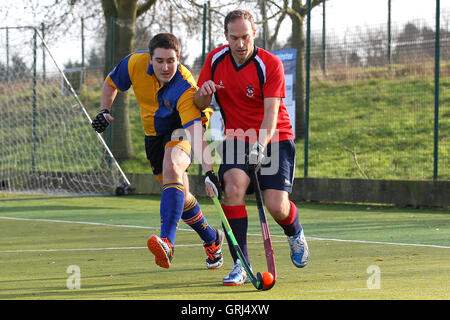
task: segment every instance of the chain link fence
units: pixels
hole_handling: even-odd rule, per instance
[[[358,7],[352,8],[354,19],[344,19],[336,13],[342,2],[335,0],[330,0],[312,10],[311,17],[309,117],[309,139],[306,146],[308,156],[305,160],[305,140],[297,140],[297,164],[296,177],[304,177],[305,167],[309,178],[345,178],[391,180],[450,180],[450,8],[447,3],[441,6],[439,37],[440,47],[436,51],[436,20],[435,1],[428,1],[423,7],[422,13],[408,16],[409,0],[359,0]],[[66,65],[66,74],[76,90],[79,85],[80,98],[93,115],[97,109],[99,101],[99,92],[104,79],[104,36],[91,30],[83,32],[85,40],[71,36],[72,47],[80,52],[80,59]],[[33,77],[29,71],[33,61],[33,54],[23,54],[19,60],[14,55],[13,47],[31,47],[32,37],[25,41],[12,36],[7,37],[3,28],[0,32],[0,75],[2,83],[12,76],[11,72],[22,77]],[[36,53],[39,78],[52,77],[48,56],[38,47]],[[143,49],[150,35],[138,33],[137,39],[141,39],[137,49]],[[371,11],[374,6],[384,8],[375,17]],[[436,59],[439,59],[439,78],[436,80]],[[97,44],[84,51],[84,46],[93,42]],[[131,125],[141,131],[140,122]],[[370,21],[365,21],[360,17],[371,17]],[[438,97],[435,84],[439,83]],[[132,109],[137,109],[132,101]]]
[[[317,26],[311,30],[310,55],[310,108],[309,112],[308,177],[327,178],[350,178],[396,180],[450,180],[450,174],[450,102],[450,40],[449,15],[442,16],[440,30],[436,33],[435,1],[429,1],[424,7],[422,17],[408,16],[408,0],[376,1],[385,9],[386,15],[378,17],[379,22],[355,26],[351,20],[341,22],[340,29],[327,28],[328,21],[336,18],[327,13],[340,4],[336,1],[327,1],[324,6],[316,8],[311,15],[311,22],[315,20]],[[370,6],[374,6],[374,0],[360,0],[361,9],[352,11],[355,15],[370,16]],[[436,83],[435,60],[440,59],[439,79]],[[440,48],[436,51],[436,36],[440,38]],[[304,159],[302,153],[297,159],[301,164]],[[434,169],[437,164],[439,170],[434,177]],[[439,96],[435,90],[438,82]],[[438,105],[439,114],[434,114]],[[438,128],[437,142],[435,135]]]
[[[86,195],[111,194],[122,184],[128,181],[101,139],[92,129],[89,116],[74,91],[80,91],[86,80],[82,67],[66,69],[65,75],[53,59],[38,30],[32,27],[16,27],[14,28],[0,28],[0,33],[6,36],[0,38],[0,193],[25,193],[59,195]]]

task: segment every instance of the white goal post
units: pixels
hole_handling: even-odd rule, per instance
[[[100,134],[96,133],[91,126],[91,118],[74,89],[57,63],[37,29],[33,27],[9,27],[0,29],[0,104],[0,194],[5,193],[17,194],[32,193],[51,195],[95,195],[131,192],[130,183]],[[46,65],[46,73],[38,66],[39,54],[49,57],[50,63]],[[61,91],[61,83],[65,85]]]

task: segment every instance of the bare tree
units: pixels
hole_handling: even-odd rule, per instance
[[[84,22],[92,28],[101,32],[106,29],[105,44],[104,43],[105,57],[104,75],[108,73],[117,62],[132,51],[134,44],[135,27],[136,19],[142,16],[155,4],[157,0],[104,0],[100,1],[84,0],[68,0],[64,1],[54,0],[45,4],[36,0],[23,0],[24,10],[29,10],[35,19],[45,21],[46,41],[56,41],[67,32],[83,18]],[[117,119],[111,127],[106,131],[105,137],[118,161],[134,158],[134,154],[131,143],[129,119],[129,112],[128,93],[117,95],[113,108],[113,112]]]
[[[262,0],[258,1],[259,6],[263,3],[267,5],[266,8],[272,13],[264,21],[272,20],[276,21],[275,27],[273,33],[267,36],[267,42],[269,50],[275,44],[281,24],[287,14],[291,21],[291,40],[290,47],[297,49],[296,77],[295,78],[295,93],[296,111],[295,117],[296,121],[295,126],[296,140],[304,138],[305,132],[305,51],[306,47],[305,28],[304,24],[306,20],[308,9],[307,1],[301,0],[292,0],[290,4],[288,0]],[[310,0],[311,9],[325,2],[327,0]]]
[[[145,14],[156,2],[156,0],[148,0],[144,1],[132,0],[101,0],[106,29],[105,46],[105,64],[104,75],[106,76],[121,59],[133,51],[134,47],[135,29],[136,19]],[[117,120],[105,131],[105,139],[109,144],[114,155],[120,161],[127,160],[135,157],[131,142],[131,137],[129,117],[129,92],[127,91],[117,95],[112,108],[112,112]]]
[[[292,0],[292,6],[286,8],[288,14],[292,22],[292,41],[291,46],[297,49],[296,78],[295,96],[296,106],[296,122],[295,126],[296,132],[296,140],[304,138],[306,128],[305,127],[305,62],[306,40],[304,30],[304,23],[308,12],[307,9],[307,5],[302,3],[302,0]],[[326,1],[324,0],[311,0],[311,9]],[[287,0],[284,0],[286,4]]]
[[[304,138],[305,128],[305,54],[306,42],[304,29],[305,29],[304,23],[307,15],[307,2],[304,0],[255,0],[239,1],[221,1],[219,5],[212,5],[210,9],[212,12],[213,20],[222,22],[224,17],[230,8],[240,7],[249,9],[254,15],[258,14],[256,23],[262,25],[263,33],[265,36],[265,47],[269,50],[273,50],[282,30],[281,26],[287,15],[292,22],[291,33],[291,42],[289,46],[297,49],[296,85],[295,90],[296,112],[296,124],[295,122],[296,139]],[[327,0],[311,0],[311,10]],[[201,4],[193,0],[189,1],[201,8]],[[270,29],[270,22],[273,26],[273,30]],[[223,27],[218,31],[223,32]]]
[[[54,30],[70,29],[81,17],[85,20],[85,24],[104,33],[105,37],[104,50],[105,56],[104,76],[108,73],[117,62],[135,49],[134,43],[137,23],[150,35],[154,31],[172,31],[177,35],[182,31],[190,35],[186,41],[188,46],[194,45],[192,38],[201,39],[203,8],[204,2],[199,0],[169,0],[165,1],[149,0],[104,0],[100,1],[82,0],[73,0],[63,1],[55,0],[47,5],[41,5],[35,0],[23,0],[28,2],[33,11],[40,10],[46,22],[46,37],[58,34]],[[292,21],[291,38],[291,47],[297,48],[297,67],[295,95],[296,105],[296,127],[297,138],[303,138],[304,133],[305,105],[304,57],[305,47],[304,23],[307,13],[307,7],[305,1],[299,0],[226,0],[222,1],[211,1],[208,25],[212,28],[212,39],[219,41],[223,36],[223,19],[228,12],[237,7],[246,8],[253,12],[257,19],[256,23],[262,25],[266,39],[266,49],[273,50],[282,30],[281,25],[287,16]],[[119,161],[135,157],[132,149],[130,132],[128,94],[124,93],[117,96],[112,111],[117,120],[105,133],[105,137]],[[311,8],[315,7],[327,0],[311,0]]]

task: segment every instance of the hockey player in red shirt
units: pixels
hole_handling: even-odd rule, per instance
[[[227,15],[224,22],[225,36],[228,43],[211,51],[207,57],[201,71],[197,84],[199,89],[194,97],[195,104],[201,111],[210,106],[213,94],[219,107],[224,121],[226,138],[222,146],[222,162],[219,169],[219,177],[224,193],[223,210],[248,263],[247,234],[248,221],[244,198],[252,189],[251,181],[244,158],[245,154],[255,170],[259,170],[258,178],[263,194],[266,207],[276,222],[280,225],[287,237],[291,251],[291,260],[296,267],[303,268],[309,261],[309,250],[299,218],[297,206],[289,199],[295,172],[295,149],[293,129],[283,99],[285,95],[285,77],[282,63],[276,56],[265,50],[254,45],[255,25],[251,14],[244,10],[234,10]],[[241,285],[249,281],[244,269],[233,250],[229,248],[234,261],[234,270],[223,279],[223,285]]]

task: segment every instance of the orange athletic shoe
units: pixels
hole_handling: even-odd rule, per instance
[[[174,252],[173,246],[167,238],[161,238],[155,235],[153,235],[148,239],[147,244],[148,248],[155,256],[155,263],[163,268],[169,268],[173,257],[173,250]]]
[[[208,269],[217,269],[221,267],[222,267],[224,259],[223,258],[222,250],[221,249],[223,245],[225,236],[224,237],[224,233],[220,230],[216,229],[214,229],[216,232],[216,240],[209,245],[209,247],[205,242],[203,245],[207,254],[206,265]]]

